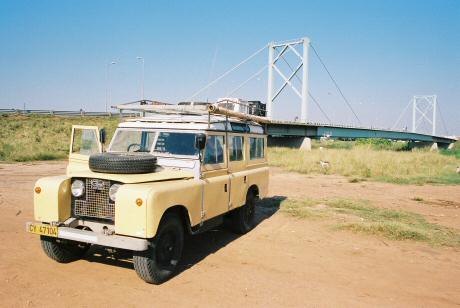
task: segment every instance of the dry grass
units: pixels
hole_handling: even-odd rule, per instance
[[[71,128],[72,124],[92,125],[106,128],[109,141],[119,121],[119,117],[103,117],[99,118],[95,117],[71,117],[49,116],[39,116],[5,115],[0,115],[0,161],[12,162],[17,161],[45,160],[60,159],[67,157],[69,151],[69,147]]]
[[[371,206],[368,201],[339,199],[331,200],[292,200],[288,199],[281,202],[281,211],[293,216],[301,218],[318,219],[330,219],[337,218],[333,228],[341,230],[349,230],[355,232],[370,234],[380,236],[392,240],[411,240],[425,242],[435,246],[460,246],[460,233],[454,229],[427,222],[425,218],[421,215],[413,212],[393,210]]]
[[[460,177],[455,171],[460,162],[455,156],[448,156],[422,149],[407,151],[376,150],[369,146],[356,146],[350,149],[314,149],[309,152],[286,148],[268,148],[269,165],[281,167],[287,170],[301,173],[326,174],[336,174],[351,177],[353,182],[369,179],[380,181],[403,184],[422,184],[427,183],[450,184],[460,184]],[[322,168],[318,162],[321,160],[329,162],[329,168]]]

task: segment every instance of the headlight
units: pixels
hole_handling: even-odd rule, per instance
[[[114,203],[116,199],[116,194],[118,190],[121,185],[119,184],[114,184],[110,187],[109,191],[109,195],[110,201],[111,199]]]
[[[71,185],[71,192],[74,197],[80,197],[84,194],[85,190],[85,186],[83,181],[79,180],[74,180]]]

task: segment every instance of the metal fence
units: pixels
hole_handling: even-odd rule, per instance
[[[133,113],[125,112],[121,113],[105,112],[93,112],[81,110],[77,111],[47,110],[36,110],[32,109],[28,110],[18,109],[0,109],[0,114],[13,114],[30,115],[34,114],[41,115],[50,115],[63,116],[76,117],[81,116],[81,117],[85,116],[94,117],[104,117],[109,116],[107,117],[115,116],[130,117],[139,116],[139,113]]]

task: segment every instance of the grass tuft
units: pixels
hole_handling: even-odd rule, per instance
[[[281,211],[295,217],[312,219],[325,218],[340,218],[335,228],[341,230],[347,230],[359,233],[363,233],[380,236],[392,240],[409,240],[425,242],[435,246],[460,246],[460,233],[456,230],[428,222],[422,215],[413,212],[394,210],[381,208],[370,205],[368,201],[358,200],[337,199],[331,200],[293,200],[289,199],[281,202]]]

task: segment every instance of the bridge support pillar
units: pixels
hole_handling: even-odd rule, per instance
[[[312,150],[311,143],[311,138],[305,137],[304,137],[300,146],[300,150],[306,151],[310,151]]]
[[[430,151],[438,151],[438,143],[434,142],[434,144],[433,142],[430,148]]]
[[[282,147],[295,148],[299,149],[303,151],[311,151],[311,138],[305,137],[273,137],[269,136],[268,139],[268,146],[271,147]]]
[[[438,142],[428,142],[418,141],[416,142],[412,141],[408,143],[408,145],[410,149],[417,148],[430,148],[430,151],[436,151],[440,149],[448,149],[453,144]]]

